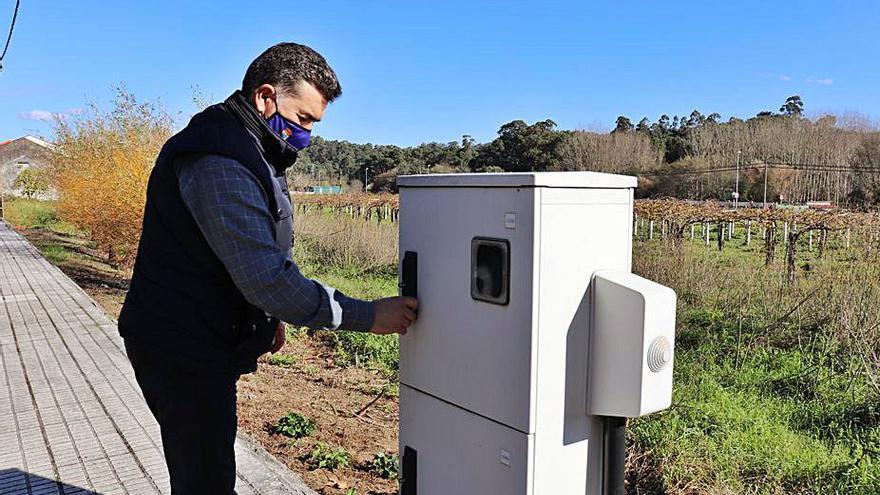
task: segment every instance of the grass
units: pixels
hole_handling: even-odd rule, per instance
[[[74,225],[59,219],[57,215],[55,202],[19,197],[11,197],[4,200],[4,218],[11,224],[18,227],[31,228],[42,228],[69,235],[77,233],[78,229]]]
[[[297,361],[296,356],[291,355],[282,353],[278,353],[274,354],[270,354],[267,359],[267,362],[272,365],[281,367],[288,368],[292,367]]]
[[[798,252],[798,277],[794,285],[786,283],[782,259],[765,269],[760,243],[744,248],[736,238],[721,250],[686,241],[677,253],[663,242],[636,243],[633,269],[641,274],[677,289],[680,301],[678,320],[673,407],[665,412],[633,421],[629,433],[639,452],[650,452],[661,469],[663,491],[678,493],[880,493],[880,392],[876,385],[878,366],[876,350],[880,347],[876,326],[880,321],[880,273],[877,260],[856,252],[832,251],[822,260],[802,247]]]

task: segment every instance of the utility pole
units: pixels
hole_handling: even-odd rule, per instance
[[[736,173],[736,181],[734,197],[734,202],[735,210],[738,209],[738,201],[740,196],[739,191],[739,173],[740,163],[741,151],[737,150]]]
[[[764,181],[763,206],[765,209],[767,206],[767,192],[768,170],[768,164],[765,160]]]

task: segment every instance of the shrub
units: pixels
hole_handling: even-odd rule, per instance
[[[290,411],[284,416],[280,418],[276,424],[272,426],[271,431],[289,437],[297,439],[305,437],[310,435],[315,431],[316,425],[314,421],[298,413]]]
[[[87,230],[98,247],[106,251],[111,262],[127,266],[133,261],[141,230],[147,182],[156,157],[163,144],[172,133],[173,119],[154,104],[138,102],[134,95],[119,87],[111,111],[102,111],[95,105],[72,120],[57,119],[55,127],[56,145],[52,158],[54,178],[59,194],[59,216]]]

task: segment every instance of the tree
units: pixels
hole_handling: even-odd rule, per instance
[[[616,128],[611,132],[628,132],[633,131],[634,127],[630,119],[624,116],[618,116],[616,122]]]
[[[696,109],[692,111],[692,112],[686,122],[687,127],[698,127],[705,124],[706,118]]]
[[[557,160],[557,148],[564,134],[555,130],[555,122],[548,119],[529,125],[521,120],[512,121],[501,126],[498,132],[499,137],[487,146],[482,148],[476,161],[478,170],[491,166],[500,167],[509,172],[536,171],[549,170]]]
[[[49,187],[49,182],[46,170],[36,167],[28,167],[21,171],[15,181],[14,186],[21,189],[23,195],[28,198],[33,198],[47,191]]]
[[[804,107],[804,103],[799,95],[792,95],[786,99],[785,103],[780,107],[779,111],[783,114],[790,117],[799,117],[802,115]]]
[[[459,156],[459,168],[466,171],[470,166],[471,161],[476,157],[476,143],[472,136],[468,135],[462,135],[461,146]]]
[[[565,135],[557,150],[558,159],[551,169],[563,171],[583,170],[616,173],[636,173],[648,171],[657,166],[660,158],[651,143],[650,137],[640,132],[626,132],[598,133],[582,131],[574,131]]]

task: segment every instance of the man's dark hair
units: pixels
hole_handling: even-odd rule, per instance
[[[300,81],[305,81],[313,85],[324,97],[329,103],[341,95],[341,88],[335,73],[321,55],[309,47],[301,44],[287,42],[275,45],[266,50],[253,61],[248,68],[242,83],[242,92],[249,98],[253,95],[254,91],[263,84],[269,84],[274,86],[280,91],[290,94],[295,94],[296,84]]]

